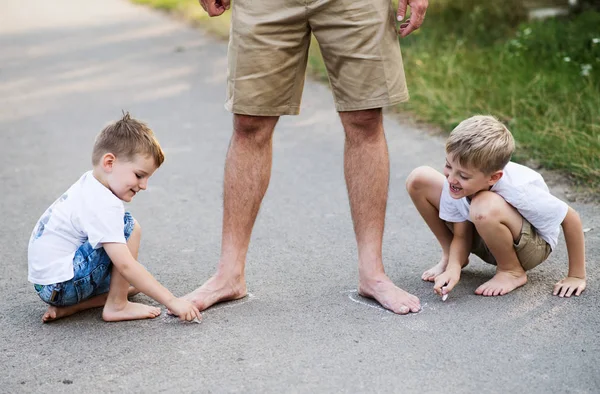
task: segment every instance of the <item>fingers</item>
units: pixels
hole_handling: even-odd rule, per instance
[[[424,20],[426,12],[428,5],[428,0],[406,0],[410,4],[411,10],[411,14],[410,19],[400,25],[398,32],[401,37],[406,37],[421,26]],[[400,16],[400,4],[399,6],[398,16]],[[404,11],[406,11],[406,5],[404,5]],[[405,13],[402,14],[404,17]]]
[[[401,21],[403,20],[406,13],[408,2],[408,0],[399,0],[398,3],[397,21]]]
[[[218,16],[224,13],[230,6],[230,0],[199,0],[202,7],[208,14],[208,15],[212,17],[214,16]]]
[[[554,287],[553,291],[553,295],[555,295],[556,296],[559,292],[562,286],[563,281],[562,280],[558,282],[557,282]]]
[[[564,297],[568,298],[573,295],[578,296],[584,291],[586,286],[585,282],[579,284],[562,280],[554,286],[553,295],[558,296],[562,298]]]

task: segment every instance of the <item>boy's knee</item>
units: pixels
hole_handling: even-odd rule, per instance
[[[470,205],[470,219],[475,226],[488,224],[500,221],[502,215],[502,211],[506,205],[506,203],[504,199],[496,193],[488,191],[482,191],[473,198]]]
[[[435,177],[437,175],[437,171],[431,167],[427,166],[422,166],[417,168],[416,168],[411,172],[407,178],[406,183],[406,188],[410,195],[427,189],[432,186],[432,181]]]
[[[135,218],[134,220],[134,226],[132,232],[132,236],[133,234],[140,235],[141,235],[141,227],[139,223]]]

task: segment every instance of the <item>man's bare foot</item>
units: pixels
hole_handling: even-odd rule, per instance
[[[240,299],[247,295],[247,290],[245,280],[243,276],[239,276],[231,279],[222,276],[214,275],[203,284],[203,285],[192,292],[184,296],[183,298],[191,302],[201,311],[205,310],[214,304],[225,301],[230,301]]]
[[[42,318],[42,322],[45,323],[57,320],[64,317],[69,316],[79,311],[78,305],[72,305],[74,306],[63,307],[49,306]]]
[[[421,308],[419,299],[415,296],[395,286],[391,280],[384,274],[377,278],[373,278],[359,281],[359,288],[358,292],[361,296],[374,299],[380,303],[383,307],[397,314],[406,314],[410,312],[419,312]]]
[[[104,308],[102,315],[103,320],[109,322],[118,321],[133,320],[155,318],[161,314],[160,308],[137,303],[129,302],[123,305],[109,304],[107,303]]]
[[[421,278],[425,281],[434,282],[436,277],[445,271],[448,263],[448,259],[442,258],[439,263],[434,266],[423,273]],[[469,261],[468,259],[463,263],[462,268],[468,265]]]
[[[527,283],[527,276],[524,271],[520,272],[497,271],[494,277],[480,286],[474,292],[479,295],[490,296],[495,296],[504,295]]]

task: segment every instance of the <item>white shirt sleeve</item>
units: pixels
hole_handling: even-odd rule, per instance
[[[82,226],[88,237],[88,241],[94,249],[100,248],[103,243],[126,243],[124,232],[124,209],[123,205],[107,206],[87,212],[81,216]]]

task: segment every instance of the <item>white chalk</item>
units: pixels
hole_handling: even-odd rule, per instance
[[[448,297],[448,294],[444,294],[442,297],[442,301],[446,301]]]

